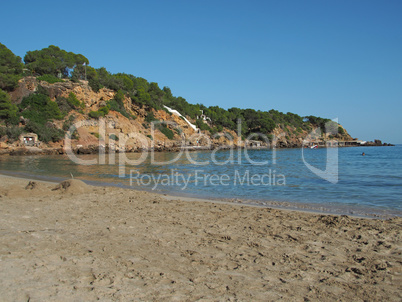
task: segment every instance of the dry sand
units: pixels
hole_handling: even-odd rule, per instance
[[[215,203],[188,201],[156,194],[114,188],[90,187],[79,181],[68,181],[59,185],[35,181],[0,176],[0,301],[7,301],[278,301],[402,301],[401,234],[402,218],[379,220],[307,213]]]

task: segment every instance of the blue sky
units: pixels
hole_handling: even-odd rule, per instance
[[[2,2],[2,11],[0,41],[22,58],[28,50],[41,49],[53,44],[63,49],[85,55],[96,69],[103,66],[113,73],[126,72],[171,88],[174,95],[183,97],[192,103],[202,103],[208,106],[215,105],[225,108],[235,107],[265,110],[275,109],[280,111],[338,119],[353,137],[368,140],[380,139],[393,143],[402,143],[402,1],[339,0],[333,1],[288,0],[268,1],[103,1],[16,1]]]

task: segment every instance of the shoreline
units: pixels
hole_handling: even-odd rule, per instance
[[[94,187],[76,179],[65,181],[59,184],[0,175],[0,285],[3,301],[70,300],[92,301],[97,299],[110,301],[131,300],[147,301],[168,300],[202,300],[206,301],[227,300],[275,301],[279,299],[289,300],[338,301],[400,301],[401,261],[402,242],[401,238],[402,218],[382,220],[265,208],[248,205],[169,196],[114,187]]]
[[[81,181],[90,186],[99,187],[105,187],[116,188],[130,191],[141,192],[145,192],[156,195],[169,201],[179,200],[186,202],[208,203],[242,207],[248,207],[264,209],[271,209],[305,213],[321,215],[348,216],[356,218],[369,219],[391,219],[399,216],[387,217],[370,217],[368,216],[350,215],[335,213],[330,213],[323,211],[293,208],[291,207],[286,208],[279,205],[263,205],[254,203],[238,202],[234,202],[222,199],[204,198],[199,198],[188,195],[177,195],[159,192],[150,190],[134,188],[130,188],[115,186],[111,184],[104,184],[98,181],[97,183],[83,179],[75,179]],[[0,171],[0,179],[4,177],[19,180],[36,181],[47,184],[56,185],[61,182],[69,179],[62,178],[59,180],[44,180],[37,177],[21,177],[4,174],[4,171]]]
[[[356,206],[324,205],[308,203],[272,200],[256,199],[245,199],[233,197],[224,198],[208,196],[198,197],[194,194],[175,191],[154,190],[144,187],[121,185],[113,183],[93,180],[82,178],[74,178],[82,181],[89,185],[99,187],[109,187],[148,193],[155,194],[171,199],[190,200],[202,202],[206,202],[242,206],[248,206],[260,208],[267,208],[280,210],[301,212],[325,215],[344,215],[357,218],[378,219],[388,219],[396,217],[402,217],[402,212],[395,210],[382,210],[382,214],[378,208],[372,208],[361,206]],[[17,175],[10,171],[0,171],[0,177],[3,176],[19,179],[39,181],[43,182],[56,184],[62,181],[70,179],[65,177],[30,175],[31,174]]]
[[[299,145],[282,147],[278,146],[273,148],[268,146],[254,147],[248,147],[233,145],[222,145],[200,146],[171,147],[157,146],[153,148],[149,148],[130,150],[123,150],[104,148],[103,149],[98,145],[89,145],[86,147],[82,147],[71,149],[72,153],[77,155],[94,154],[132,153],[151,152],[181,152],[185,151],[189,152],[204,151],[208,152],[216,150],[246,149],[251,150],[263,150],[286,149],[309,149],[307,145]],[[67,153],[64,147],[44,148],[22,146],[24,147],[6,148],[0,148],[0,156],[6,156],[4,155],[15,156],[46,155],[66,155]],[[367,147],[391,147],[396,145],[394,144],[386,143],[380,144],[376,144],[357,145],[348,145],[336,146],[336,148]],[[318,144],[317,149],[324,149],[335,148],[331,146],[319,145]]]

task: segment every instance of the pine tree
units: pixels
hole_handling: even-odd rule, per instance
[[[13,90],[18,84],[18,82],[22,75],[23,69],[23,65],[21,62],[21,57],[17,56],[10,50],[4,45],[0,43],[0,89],[3,89],[9,91]]]
[[[6,124],[17,124],[18,122],[17,111],[17,107],[13,104],[12,104],[9,96],[8,93],[0,89],[0,119],[5,120]]]

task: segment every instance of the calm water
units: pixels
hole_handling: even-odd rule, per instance
[[[86,180],[93,184],[97,183],[144,189],[173,194],[218,199],[228,199],[237,202],[244,202],[346,214],[365,215],[393,215],[402,216],[402,144],[394,147],[357,147],[333,149],[314,149],[249,150],[246,154],[244,151],[190,152],[179,157],[179,153],[155,153],[153,160],[150,154],[117,154],[113,156],[105,155],[104,163],[89,165],[77,164],[66,156],[32,156],[20,157],[6,156],[0,157],[0,171],[7,174],[26,177],[35,177],[39,179],[58,180],[73,177]],[[328,170],[324,175],[329,181],[315,174],[306,166],[305,162],[322,171]],[[99,155],[82,155],[77,158],[87,163],[92,160],[99,162]],[[257,165],[263,161],[268,161],[263,164]]]

